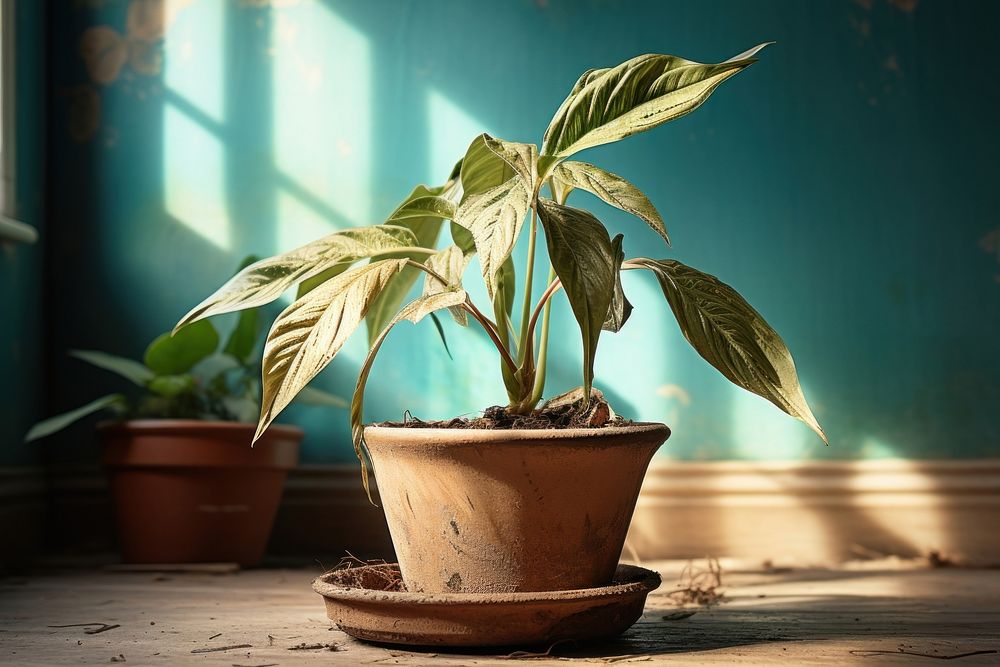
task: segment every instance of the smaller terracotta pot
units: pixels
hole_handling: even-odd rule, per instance
[[[98,429],[104,444],[104,462],[108,470],[123,557],[126,563],[236,562],[243,566],[255,566],[262,558],[282,494],[288,471],[296,466],[303,430],[288,426],[273,426],[251,447],[255,426],[250,424],[188,420],[137,420],[99,425]]]
[[[403,580],[410,592],[441,593],[497,593],[583,589],[609,585],[614,575],[648,462],[671,431],[663,424],[644,423],[621,427],[595,429],[495,430],[367,427],[364,434]]]

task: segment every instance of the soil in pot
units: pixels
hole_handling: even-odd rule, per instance
[[[263,555],[280,501],[288,471],[296,466],[302,430],[286,426],[272,426],[254,446],[250,446],[255,427],[247,424],[185,420],[139,420],[102,425],[99,429],[104,445],[104,458],[115,503],[119,536],[124,563],[147,563],[236,562],[243,566],[258,565]]]
[[[400,426],[370,426],[364,433],[402,576],[408,591],[434,593],[470,592],[493,593],[582,589],[607,585],[614,575],[645,471],[653,454],[670,434],[664,424],[640,423],[589,428],[501,428],[485,429],[408,423]]]

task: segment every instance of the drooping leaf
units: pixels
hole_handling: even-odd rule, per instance
[[[373,343],[378,334],[397,312],[416,281],[422,273],[418,268],[408,266],[392,279],[372,305],[366,317],[367,338],[369,346]],[[397,222],[411,231],[416,239],[415,246],[430,249],[436,246],[442,223],[441,217],[435,214],[401,219]],[[447,196],[454,180],[445,185],[433,188],[419,186],[397,207],[396,212],[404,209],[411,203],[426,197]],[[412,253],[404,256],[416,262],[424,262],[427,258],[426,254]]]
[[[553,171],[552,178],[557,182],[556,187],[562,200],[576,187],[590,192],[612,206],[634,215],[642,220],[669,244],[670,242],[661,216],[649,199],[635,186],[623,178],[587,163],[574,161],[568,161],[558,165]]]
[[[459,208],[454,221],[472,233],[489,297],[493,299],[497,291],[497,274],[511,254],[530,206],[530,194],[520,176],[514,176],[503,184],[481,193],[469,196]]]
[[[347,408],[348,404],[346,400],[338,396],[311,386],[307,386],[302,388],[296,396],[294,402],[305,405],[324,407]]]
[[[514,175],[519,176],[529,191],[533,186],[535,178],[537,162],[537,147],[532,144],[526,144],[501,140],[484,133],[475,138],[470,145],[463,160],[460,173],[463,192],[463,202],[471,196],[481,194],[509,181]]]
[[[371,501],[371,496],[368,478],[368,472],[363,453],[364,440],[363,433],[363,408],[365,387],[374,361],[382,344],[389,332],[397,323],[406,320],[417,323],[425,316],[439,310],[458,306],[466,301],[466,293],[462,290],[441,292],[422,296],[408,304],[393,317],[376,338],[361,368],[358,380],[351,404],[350,419],[354,449],[361,465],[363,486]]]
[[[436,313],[430,313],[430,316],[434,324],[444,349],[450,360],[454,360],[448,344],[442,323]]]
[[[733,383],[768,400],[790,415],[803,421],[825,441],[826,437],[806,401],[799,383],[793,360],[782,339],[750,305],[733,289],[715,277],[673,260],[655,260],[640,258],[628,261],[628,268],[645,268],[654,273],[685,337],[698,353]]]
[[[621,266],[625,256],[622,247],[623,235],[619,234],[612,241],[612,251],[614,258],[613,270],[614,274],[614,290],[607,316],[602,328],[607,331],[616,332],[620,331],[630,316],[633,309],[632,305],[624,295],[621,280]]]
[[[553,268],[560,280],[580,329],[583,342],[584,376],[584,396],[589,397],[593,379],[593,367],[599,336],[609,312],[615,285],[615,257],[611,241],[604,225],[587,211],[557,204],[549,200],[539,198],[538,213],[544,229],[548,251]]]
[[[164,333],[152,341],[145,351],[144,364],[157,375],[172,375],[185,373],[201,360],[215,352],[219,345],[219,336],[214,326],[206,320],[197,320],[178,329],[173,333]]]
[[[143,364],[133,360],[97,351],[83,350],[73,350],[69,354],[90,364],[117,374],[127,379],[138,386],[144,386],[154,377],[154,373]]]
[[[452,245],[434,254],[426,260],[425,265],[444,279],[445,284],[430,274],[425,275],[423,295],[428,296],[445,291],[456,291],[462,289],[462,277],[471,260],[470,256],[465,254],[458,246]],[[458,307],[448,309],[454,320],[461,326],[466,326],[468,322],[466,312]]]
[[[328,281],[288,307],[277,317],[268,335],[263,358],[261,414],[255,439],[259,438],[274,419],[290,402],[334,357],[365,316],[371,304],[385,286],[406,264],[405,258],[375,261],[355,268]]]
[[[563,158],[586,148],[613,142],[654,127],[692,111],[705,101],[719,84],[755,62],[754,55],[767,44],[762,44],[720,64],[703,64],[668,55],[647,54],[629,60],[613,68],[590,71],[580,79],[554,116],[545,133],[542,146],[542,155]]]
[[[65,428],[77,421],[89,415],[99,411],[117,406],[123,406],[125,399],[122,394],[112,394],[97,399],[81,407],[41,421],[34,425],[25,436],[25,442],[33,441],[48,436]]]
[[[261,306],[274,301],[286,290],[301,281],[317,275],[339,264],[356,262],[364,258],[386,253],[396,249],[418,245],[418,241],[411,230],[399,225],[375,225],[370,227],[347,229],[331,234],[293,250],[257,262],[242,270],[213,294],[189,312],[176,327],[214,315]]]

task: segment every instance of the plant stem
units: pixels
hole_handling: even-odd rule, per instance
[[[495,325],[487,318],[482,313],[467,296],[466,301],[463,305],[464,309],[472,315],[483,327],[500,353],[503,360],[512,372],[517,372],[517,364],[499,337]]]
[[[535,380],[530,400],[532,405],[537,404],[543,395],[546,378],[547,348],[549,333],[552,301],[551,297],[554,292],[551,287],[555,280],[555,270],[550,266],[548,278],[551,291],[547,291],[549,297],[544,300],[544,311],[537,358]]]
[[[524,363],[526,359],[525,352],[530,350],[527,344],[529,332],[528,327],[529,315],[531,311],[532,288],[537,226],[537,215],[535,205],[532,202],[531,210],[532,214],[530,224],[526,267],[525,271],[524,288],[521,323],[521,328],[518,345],[520,362]]]

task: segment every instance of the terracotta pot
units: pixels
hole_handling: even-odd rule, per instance
[[[380,495],[404,582],[410,591],[491,593],[583,589],[611,584],[645,472],[652,455],[671,433],[664,424],[643,423],[621,428],[545,430],[476,430],[366,427],[365,437],[377,478]]]
[[[251,567],[261,561],[280,501],[287,472],[296,466],[303,430],[287,426],[272,426],[251,449],[254,424],[185,420],[136,420],[99,426],[111,488],[116,507],[118,531],[125,563],[234,562]]]

